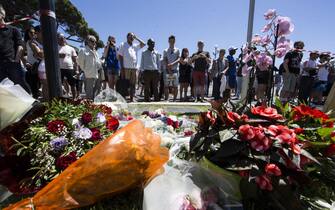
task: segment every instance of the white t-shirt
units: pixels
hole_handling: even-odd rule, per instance
[[[321,67],[318,72],[318,79],[321,81],[328,81],[328,75],[329,73],[328,68],[324,67]]]
[[[167,60],[169,62],[167,63],[172,63],[176,61],[180,56],[180,52],[178,48],[172,48],[174,49],[168,48],[163,51],[163,58]],[[178,68],[178,63],[177,63],[173,65],[172,70],[176,71]]]
[[[140,44],[132,44],[131,46],[127,43],[129,42],[125,42],[123,43],[122,43],[119,49],[118,54],[122,56],[123,58],[123,66],[124,68],[133,69],[137,69],[137,52],[141,49]]]
[[[74,48],[68,45],[64,45],[66,46],[59,46],[59,54],[65,54],[65,57],[59,59],[60,65],[60,69],[73,69],[74,67],[74,66],[73,62],[72,57],[77,57],[77,56],[76,52]]]
[[[302,71],[300,71],[302,74],[302,76],[310,76],[309,72],[307,72],[303,69],[306,68],[316,68],[317,66],[317,62],[314,60],[309,59],[309,60],[304,62],[303,66]]]

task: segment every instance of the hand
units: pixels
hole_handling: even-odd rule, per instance
[[[173,65],[171,63],[166,66],[170,69],[172,69]]]

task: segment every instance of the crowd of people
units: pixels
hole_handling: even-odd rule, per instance
[[[135,100],[137,89],[141,96],[144,91],[144,101],[191,101],[200,102],[205,100],[205,96],[217,99],[228,97],[240,98],[242,90],[243,75],[242,70],[245,66],[252,66],[251,62],[243,63],[243,53],[236,57],[237,48],[233,47],[218,50],[218,58],[215,54],[213,59],[208,51],[205,51],[205,45],[203,41],[197,41],[197,51],[191,55],[187,47],[180,49],[176,47],[176,37],[172,35],[168,38],[168,46],[161,54],[155,50],[155,41],[151,38],[145,42],[133,33],[127,33],[126,41],[118,45],[114,36],[109,36],[102,55],[100,56],[96,48],[96,37],[89,35],[85,41],[85,47],[79,50],[69,45],[64,35],[59,33],[57,36],[58,42],[60,70],[64,96],[71,96],[74,100],[82,96],[92,100],[103,89],[107,88],[114,89],[131,102]],[[23,40],[21,34],[17,28],[4,24],[5,10],[0,6],[0,81],[7,77],[15,83],[19,84],[36,99],[49,100],[46,71],[43,48],[43,38],[40,26],[32,27],[25,31]],[[330,54],[314,51],[310,52],[309,60],[303,61],[303,53],[304,43],[299,41],[294,44],[294,49],[287,53],[275,76],[276,95],[280,97],[282,101],[287,102],[297,99],[301,102],[308,103],[322,104],[335,79],[335,69],[331,62]],[[254,65],[256,74],[255,87],[255,100],[266,100],[266,93],[268,89],[269,73],[259,70]],[[142,49],[141,60],[138,59],[138,53]]]

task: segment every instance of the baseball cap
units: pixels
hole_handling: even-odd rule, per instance
[[[237,48],[233,46],[232,46],[228,48],[228,51],[237,50],[239,48]]]

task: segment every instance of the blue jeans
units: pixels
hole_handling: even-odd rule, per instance
[[[31,92],[30,88],[25,79],[25,72],[23,68],[20,63],[12,62],[2,62],[4,63],[0,63],[0,83],[3,79],[8,78],[15,84],[18,84],[23,88],[30,94]]]

